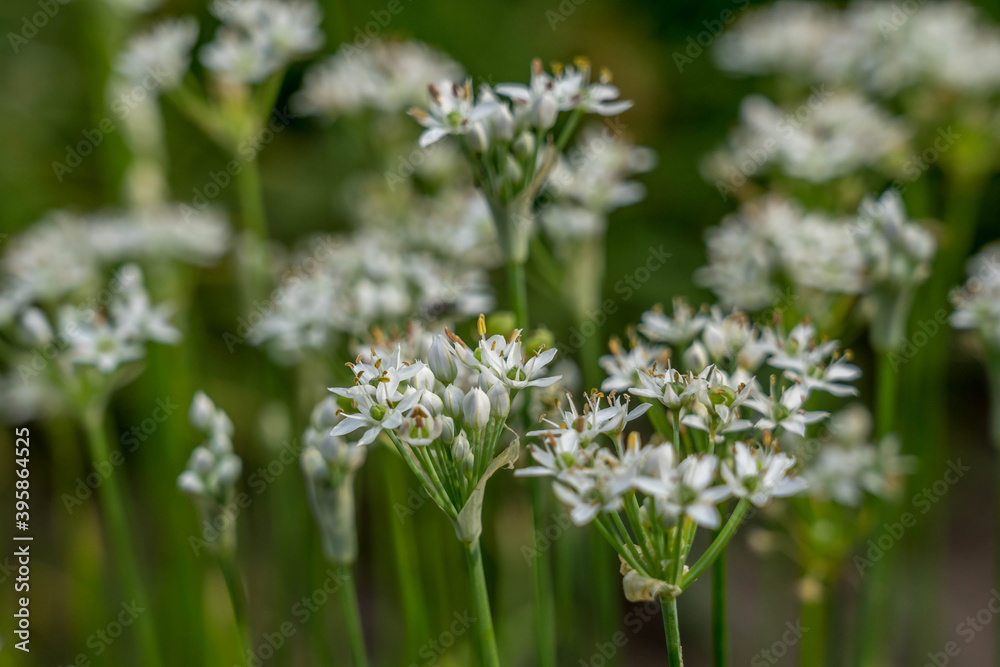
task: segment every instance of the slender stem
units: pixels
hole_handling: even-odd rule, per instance
[[[479,539],[473,542],[464,544],[466,553],[474,605],[476,610],[476,635],[478,640],[481,663],[484,667],[499,667],[500,665],[488,594],[483,567]]]
[[[723,550],[712,565],[712,622],[713,654],[715,667],[726,667],[728,646],[726,623],[726,556]],[[713,541],[719,537],[721,530],[713,532]]]
[[[258,163],[258,157],[243,161],[243,169],[237,173],[235,177],[241,214],[244,226],[251,235],[252,244],[249,250],[249,282],[251,294],[257,298],[267,291],[270,272],[270,259],[267,248],[268,234]]]
[[[802,603],[802,627],[809,629],[802,637],[800,656],[800,664],[821,667],[827,664],[827,629],[828,619],[827,615],[828,595],[827,585],[824,581],[821,592],[814,594]]]
[[[146,610],[136,617],[137,634],[144,665],[151,667],[161,667],[161,660],[155,625],[136,557],[132,547],[132,541],[117,475],[113,474],[106,477],[98,495],[107,524],[108,535],[114,553],[123,594],[132,597],[136,607]],[[91,458],[96,463],[107,461],[111,455],[103,424],[103,410],[88,410],[82,419]]]
[[[533,575],[534,603],[537,648],[540,667],[555,667],[557,663],[556,631],[555,624],[555,601],[549,552],[545,550],[538,538],[544,536],[545,522],[545,501],[544,488],[538,478],[532,478],[528,482],[532,508],[534,532],[534,547]]]
[[[679,628],[679,621],[677,611],[677,601],[675,597],[661,596],[661,605],[663,617],[669,661],[669,667],[683,667],[683,662]]]
[[[744,516],[749,507],[749,501],[744,497],[739,502],[724,527],[718,533],[714,540],[705,552],[682,579],[680,585],[681,589],[686,589],[698,579],[708,567],[712,565],[725,549],[741,523]]]
[[[401,598],[408,651],[407,655],[415,655],[420,645],[430,635],[427,626],[426,602],[423,584],[424,580],[420,573],[419,557],[420,553],[411,522],[416,520],[414,516],[402,517],[393,515],[389,518],[392,549]],[[400,490],[408,487],[400,466],[394,461],[387,461],[383,467],[392,507],[405,507],[406,499],[400,496]]]
[[[583,114],[582,110],[577,107],[571,114],[563,128],[556,142],[556,150],[562,152],[569,141]]]
[[[238,567],[235,556],[231,554],[220,554],[219,561],[219,566],[224,577],[232,606],[241,644],[242,654],[247,660],[252,653],[252,646],[248,618],[248,604],[244,585]]]
[[[344,619],[348,634],[352,659],[354,667],[367,667],[368,662],[364,639],[360,610],[352,565],[348,563],[337,564],[337,571],[338,579],[341,585],[340,594],[344,615]]]
[[[894,550],[888,550],[880,562],[868,572],[864,582],[859,618],[858,663],[861,667],[871,667],[885,663],[887,652],[893,644],[890,634],[889,625],[894,615],[892,610],[894,581],[893,571],[896,567],[897,555]],[[896,432],[896,417],[899,383],[898,371],[892,367],[891,352],[879,351],[877,361],[876,432],[880,437]],[[884,500],[879,500],[875,510],[876,526],[882,526],[884,521],[889,519],[890,503]]]
[[[527,297],[527,288],[524,264],[514,261],[507,261],[506,270],[511,303],[515,316],[517,327],[523,330],[527,330],[529,326],[528,304]]]

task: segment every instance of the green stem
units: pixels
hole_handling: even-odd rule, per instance
[[[471,587],[476,614],[476,635],[478,640],[481,663],[484,667],[499,667],[500,665],[488,594],[483,567],[479,538],[473,542],[464,544],[466,552]]]
[[[669,667],[683,667],[683,662],[679,628],[679,622],[677,610],[677,600],[673,597],[661,596],[661,603],[668,653],[669,663]]]
[[[689,588],[722,553],[740,525],[750,503],[747,499],[743,498],[739,502],[724,527],[719,531],[711,544],[695,564],[691,567],[686,575],[682,577],[680,585],[681,590]]]
[[[564,150],[570,139],[583,114],[583,110],[578,108],[573,110],[562,130],[556,142],[556,148],[560,153]]]
[[[250,282],[253,294],[258,297],[266,292],[270,273],[270,260],[267,247],[268,231],[257,157],[243,162],[243,168],[235,177],[241,214],[244,225],[254,242],[250,250]]]
[[[544,488],[538,478],[531,478],[528,482],[532,508],[534,532],[534,545],[533,578],[536,637],[539,663],[540,667],[555,667],[557,663],[556,635],[553,584],[549,553],[539,541],[539,537],[544,535],[545,523],[545,501]]]
[[[825,582],[820,593],[802,603],[802,626],[809,630],[802,636],[799,664],[817,667],[822,667],[827,664],[828,599],[829,591]]]
[[[891,549],[876,567],[872,568],[866,578],[861,601],[858,664],[862,667],[871,667],[884,664],[887,652],[893,644],[889,625],[894,616],[892,607],[893,603],[894,571],[897,566],[897,554]],[[878,436],[885,436],[896,431],[896,421],[899,381],[898,371],[892,367],[891,352],[877,351],[876,432]],[[889,518],[890,502],[880,499],[875,509],[876,527],[881,527]]]
[[[510,301],[515,315],[517,327],[523,330],[527,330],[529,326],[527,288],[524,264],[514,261],[508,261],[506,265]]]
[[[368,661],[365,645],[359,603],[352,564],[347,563],[337,564],[337,575],[341,585],[340,595],[343,609],[344,619],[348,634],[352,659],[354,667],[367,667]]]
[[[114,553],[123,593],[133,599],[136,607],[147,610],[136,617],[137,634],[144,665],[151,667],[160,667],[161,660],[155,625],[136,557],[132,547],[132,541],[117,475],[113,474],[106,478],[98,496],[107,524],[108,535]],[[95,463],[107,461],[111,455],[103,423],[103,410],[88,410],[82,419],[91,458]]]
[[[716,559],[712,566],[712,622],[713,654],[715,667],[724,667],[727,663],[727,653],[728,647],[726,625],[726,558],[724,550]],[[713,541],[721,535],[721,530],[713,532]]]
[[[239,634],[243,656],[247,659],[252,653],[252,646],[248,618],[248,604],[244,585],[234,555],[219,555],[219,565],[224,577],[234,613],[234,618]]]

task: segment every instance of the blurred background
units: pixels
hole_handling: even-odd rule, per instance
[[[144,434],[119,471],[162,640],[165,664],[240,665],[224,582],[206,554],[196,554],[188,539],[197,529],[198,515],[174,483],[198,437],[186,422],[193,391],[202,387],[232,417],[252,503],[239,518],[240,547],[257,645],[291,619],[295,630],[265,662],[270,665],[348,664],[337,605],[302,606],[322,584],[326,571],[298,467],[298,422],[266,397],[295,387],[294,370],[264,374],[265,352],[244,344],[228,350],[222,335],[233,330],[242,310],[231,289],[231,266],[226,262],[201,272],[189,315],[194,345],[155,348],[149,361],[161,368],[186,369],[168,388],[146,379],[115,395],[110,411],[120,433],[138,425]],[[726,75],[715,66],[710,50],[722,14],[745,11],[745,3],[572,0],[532,2],[407,0],[381,35],[421,39],[451,55],[479,82],[525,81],[531,58],[565,62],[581,53],[613,72],[615,83],[636,106],[621,117],[630,139],[659,153],[657,168],[637,178],[649,189],[644,201],[613,213],[607,237],[606,295],[635,269],[637,256],[660,244],[671,255],[667,266],[623,301],[605,331],[623,337],[645,309],[679,295],[696,304],[713,298],[691,280],[695,269],[705,264],[704,231],[735,209],[699,172],[700,160],[723,141],[754,81]],[[56,208],[84,212],[123,205],[122,178],[129,158],[120,133],[109,132],[79,166],[59,179],[52,166],[108,115],[103,94],[115,44],[161,15],[194,14],[202,25],[202,41],[215,21],[202,2],[169,0],[155,13],[126,22],[99,0],[72,0],[58,9],[27,43],[0,47],[0,243]],[[125,602],[116,588],[115,563],[106,550],[94,496],[68,507],[64,501],[93,470],[72,419],[58,418],[31,426],[33,499],[32,648],[30,655],[12,650],[12,581],[9,569],[0,569],[0,665],[83,665],[136,665],[129,642],[101,638]],[[930,652],[955,636],[956,626],[988,603],[994,583],[995,454],[987,438],[988,393],[985,376],[961,335],[952,344],[948,370],[946,458],[972,467],[904,539],[900,568],[925,555],[907,545],[924,529],[939,536],[941,570],[931,579],[905,575],[898,620],[904,641],[925,644]],[[442,514],[415,496],[417,485],[387,490],[380,451],[375,450],[358,481],[361,542],[358,569],[362,611],[377,664],[406,665],[397,576],[408,567],[426,583],[426,639],[432,640],[466,609],[461,557]],[[347,229],[343,183],[365,160],[349,125],[296,117],[258,157],[272,237],[288,245],[307,234]],[[505,664],[533,665],[530,569],[523,548],[532,543],[530,512],[522,482],[505,475],[487,501],[486,564]],[[796,566],[779,552],[761,556],[747,548],[745,531],[730,556],[732,664],[797,664],[795,649],[772,661],[762,656],[798,618]],[[228,158],[170,105],[164,105],[171,196],[189,202]],[[600,610],[594,581],[560,581],[557,600],[560,665],[599,665],[600,646],[612,639],[594,634]],[[614,659],[625,666],[664,664],[661,617],[620,600],[614,608],[628,641]],[[703,584],[681,599],[682,636],[690,665],[709,664],[708,587]],[[322,2],[328,54],[368,22],[384,1]],[[615,571],[615,557],[601,544],[573,534],[556,540],[556,575],[575,558],[603,559]],[[534,293],[531,308],[560,342],[569,339],[571,323],[557,296]],[[929,624],[906,615],[905,595],[928,587],[940,591],[941,611]],[[419,538],[446,545],[436,553],[396,554],[389,526],[395,519]],[[989,187],[975,245],[997,238],[1000,188],[994,180]],[[33,0],[7,0],[0,8],[5,33],[21,31],[23,19],[39,10]],[[986,632],[962,650],[961,665],[987,665],[993,639]],[[841,581],[846,604],[837,623],[850,624],[858,579],[849,567]],[[13,495],[12,455],[0,461],[2,508]],[[283,83],[279,109],[300,86],[306,63],[298,63]],[[471,648],[461,645],[439,657],[439,664],[472,665]],[[0,560],[12,553],[9,520],[0,519]],[[165,420],[143,429],[159,400],[173,406]],[[263,448],[260,431],[288,434],[287,444]],[[845,340],[864,365],[870,361],[865,339]],[[229,188],[216,203],[235,213],[237,193]],[[3,428],[0,441],[13,446],[13,427]],[[994,20],[1000,13],[994,3],[981,6]]]

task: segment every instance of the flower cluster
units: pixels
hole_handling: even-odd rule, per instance
[[[251,84],[260,83],[272,75],[285,69],[292,61],[317,49],[324,43],[324,37],[320,28],[321,14],[317,4],[308,0],[214,0],[210,10],[222,23],[214,39],[202,48],[201,57],[203,64],[224,80]]]
[[[345,45],[334,55],[309,69],[305,75],[302,88],[296,96],[296,106],[303,114],[333,117],[352,114],[371,109],[385,113],[395,113],[416,105],[428,104],[427,81],[458,80],[462,75],[462,68],[447,56],[418,41],[389,41],[375,39],[361,51],[352,45]]]
[[[198,37],[199,28],[196,20],[192,17],[164,20],[146,32],[131,38],[124,52],[120,54],[116,63],[117,72],[130,83],[147,85],[151,91],[174,89],[181,81],[191,66],[191,53]]]
[[[937,244],[923,225],[907,221],[899,193],[890,189],[879,200],[865,199],[854,217],[834,217],[807,211],[776,194],[744,205],[739,212],[728,217],[708,234],[709,265],[696,273],[696,280],[716,292],[725,305],[758,311],[794,296],[795,303],[808,315],[825,324],[837,299],[846,296],[868,295],[876,302],[887,288],[894,295],[925,280]],[[873,323],[887,312],[875,308],[868,311]]]
[[[476,95],[470,80],[460,83],[447,80],[430,84],[428,109],[414,108],[409,112],[425,129],[420,138],[420,146],[428,146],[449,135],[457,136],[468,158],[476,183],[489,203],[505,260],[520,264],[526,259],[528,242],[534,227],[535,203],[582,114],[616,115],[630,108],[631,102],[617,100],[620,93],[610,82],[610,73],[602,73],[598,81],[592,81],[590,63],[580,58],[573,66],[554,65],[554,74],[546,73],[539,59],[532,62],[530,84],[503,84],[492,88],[484,84]],[[570,114],[556,137],[553,131],[564,111]]]
[[[932,3],[904,12],[891,3],[855,2],[844,10],[808,2],[784,1],[752,12],[719,39],[716,59],[725,70],[747,74],[782,74],[805,82],[854,83],[876,95],[889,97],[919,84],[971,96],[1000,92],[1000,32],[982,20],[978,10],[962,2]]]
[[[645,188],[638,182],[627,180],[633,175],[651,170],[656,165],[656,155],[651,149],[632,145],[619,136],[609,135],[597,126],[588,126],[583,130],[575,148],[557,160],[544,188],[544,195],[550,198],[550,202],[542,209],[540,217],[544,229],[556,242],[603,234],[607,224],[606,215],[615,209],[638,202],[645,196]]]
[[[791,111],[784,110],[762,96],[752,95],[744,99],[740,108],[740,125],[731,133],[728,146],[712,154],[706,159],[703,169],[710,179],[719,183],[720,190],[735,190],[748,178],[763,175],[768,167],[773,165],[789,177],[816,183],[821,183],[852,174],[864,168],[875,168],[892,175],[912,133],[905,123],[856,93],[842,91],[821,96],[814,94],[807,104]]]
[[[1000,268],[998,264],[999,256],[996,247],[988,247],[971,259],[968,266],[969,279],[964,285],[952,291],[950,296],[955,308],[950,320],[952,326],[959,329],[976,329],[991,350],[1000,350]]]
[[[162,258],[196,264],[207,264],[221,256],[228,249],[230,232],[226,220],[211,212],[201,213],[169,207],[159,209],[121,213],[102,213],[80,216],[64,212],[53,212],[25,232],[10,239],[0,260],[0,273],[5,277],[0,292],[0,327],[9,321],[34,302],[55,303],[78,292],[99,291],[104,267],[123,261]]]
[[[493,302],[483,270],[436,258],[432,253],[407,248],[401,236],[371,229],[343,240],[325,239],[316,240],[288,262],[287,276],[275,293],[273,310],[262,320],[253,324],[249,337],[255,344],[270,343],[279,358],[297,360],[305,350],[324,350],[341,335],[361,335],[376,325],[388,328],[401,326],[410,318],[419,317],[433,321],[467,317],[490,308]]]
[[[242,459],[232,450],[233,425],[227,414],[216,406],[207,395],[200,391],[195,394],[189,412],[189,418],[192,425],[207,436],[205,442],[194,449],[189,459],[187,468],[177,479],[179,489],[194,499],[205,525],[214,529],[205,531],[206,536],[215,537],[207,542],[215,552],[230,553],[235,545],[235,522],[226,518],[225,513],[230,510],[235,494],[235,486],[242,473]]]
[[[460,540],[471,543],[480,535],[482,494],[489,477],[500,467],[513,464],[517,457],[517,446],[499,449],[512,400],[525,388],[549,386],[559,378],[548,375],[546,369],[557,352],[553,349],[524,352],[519,330],[506,338],[498,335],[486,336],[485,319],[480,317],[480,342],[472,349],[450,331],[431,340],[425,361],[402,355],[420,345],[412,341],[397,344],[391,354],[374,348],[351,365],[355,380],[352,387],[331,389],[348,407],[330,433],[339,437],[362,431],[358,445],[369,445],[385,432],[431,496],[453,521]]]

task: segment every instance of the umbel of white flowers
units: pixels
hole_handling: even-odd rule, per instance
[[[334,564],[352,564],[357,558],[357,536],[355,512],[354,477],[366,458],[366,449],[347,442],[342,436],[333,435],[331,431],[339,420],[335,397],[330,397],[317,405],[312,412],[309,425],[304,432],[300,462],[305,477],[310,506],[320,532],[325,557]]]
[[[414,108],[408,113],[425,128],[419,140],[421,146],[426,147],[451,134],[458,140],[473,170],[477,186],[481,189],[490,206],[505,259],[520,265],[527,259],[529,239],[533,228],[535,202],[581,117],[587,113],[609,116],[618,115],[632,106],[632,102],[617,100],[621,92],[610,83],[610,73],[605,71],[593,82],[590,62],[580,57],[571,65],[555,65],[550,76],[539,59],[532,61],[530,84],[503,84],[493,88],[483,84],[476,96],[469,78],[463,83],[446,80],[430,84],[428,109]],[[557,135],[554,131],[563,112],[570,112]]]
[[[178,476],[178,487],[193,498],[202,521],[204,541],[213,552],[232,556],[236,542],[236,528],[233,511],[235,496],[235,486],[242,473],[242,459],[232,451],[233,425],[226,413],[216,407],[207,395],[200,391],[195,394],[189,412],[189,418],[192,425],[207,436],[205,442],[194,449],[189,459],[187,469]]]
[[[416,346],[404,343],[390,352],[371,351],[369,358],[360,357],[351,365],[356,383],[348,388],[331,388],[349,407],[341,411],[342,418],[330,432],[337,438],[363,429],[358,445],[368,445],[384,432],[437,505],[451,518],[459,539],[472,545],[481,534],[481,511],[486,482],[500,467],[513,465],[518,455],[517,442],[499,449],[511,403],[522,388],[550,386],[559,378],[547,374],[546,367],[555,357],[556,349],[541,349],[524,354],[518,329],[506,338],[500,335],[486,336],[485,317],[479,316],[480,342],[472,349],[450,331],[435,338],[429,348],[428,362],[402,356],[402,349]]]

